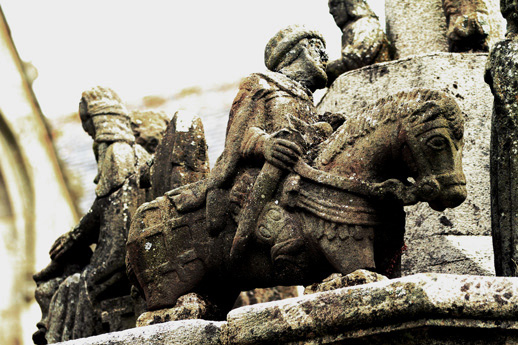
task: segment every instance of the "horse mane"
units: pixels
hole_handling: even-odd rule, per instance
[[[319,160],[325,160],[330,161],[348,145],[354,144],[358,139],[367,135],[380,126],[391,122],[400,121],[411,124],[413,126],[437,119],[441,117],[445,118],[448,122],[452,136],[458,139],[462,138],[464,122],[461,112],[453,97],[442,91],[426,89],[415,89],[411,91],[403,91],[380,99],[364,108],[356,114],[347,118],[344,124],[337,129],[327,140],[320,145],[318,156]],[[443,111],[427,111],[438,107]]]

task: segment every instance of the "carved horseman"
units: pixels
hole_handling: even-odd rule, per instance
[[[243,81],[230,111],[224,152],[217,161],[209,177],[207,199],[207,220],[210,231],[214,234],[223,229],[230,215],[239,225],[232,252],[237,255],[255,225],[259,213],[275,191],[281,177],[297,160],[301,156],[304,145],[314,146],[324,139],[343,121],[339,115],[322,117],[317,116],[313,102],[312,91],[325,87],[327,79],[326,72],[327,55],[324,50],[325,42],[320,33],[300,26],[290,26],[276,33],[268,43],[265,50],[265,63],[270,72],[252,74]],[[293,134],[277,132],[288,128],[297,133],[304,139],[297,142],[285,137]],[[329,122],[318,122],[325,119]]]

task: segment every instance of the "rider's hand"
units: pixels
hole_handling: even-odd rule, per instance
[[[58,238],[51,247],[50,251],[49,253],[52,260],[58,260],[72,248],[74,244],[74,241],[70,233],[65,233]]]
[[[277,167],[281,169],[288,169],[294,165],[302,154],[301,148],[296,144],[288,140],[270,137],[264,142],[264,156],[267,161]]]
[[[320,116],[320,121],[324,121],[330,124],[333,129],[334,130],[335,130],[339,127],[346,121],[346,117],[345,115],[341,113],[337,113],[325,112],[324,114]]]

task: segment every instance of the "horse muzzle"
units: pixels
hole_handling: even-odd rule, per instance
[[[467,198],[466,180],[463,173],[459,173],[455,174],[445,174],[426,178],[416,183],[421,184],[420,189],[420,195],[421,199],[427,201],[432,209],[439,211],[443,211],[447,208],[453,208],[458,206]]]

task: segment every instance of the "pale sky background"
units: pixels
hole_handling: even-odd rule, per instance
[[[234,82],[251,73],[265,70],[263,59],[264,47],[269,38],[281,28],[291,24],[304,24],[318,29],[326,38],[328,51],[331,59],[339,57],[341,33],[328,11],[327,0],[183,0],[149,0],[145,1],[97,0],[84,1],[70,0],[0,0],[0,4],[10,26],[14,40],[22,60],[32,62],[40,74],[32,86],[45,115],[51,118],[76,111],[82,91],[98,84],[113,88],[125,101],[134,102],[146,95],[170,95],[186,87],[198,85],[205,86]],[[384,21],[384,0],[367,0],[373,9]]]

